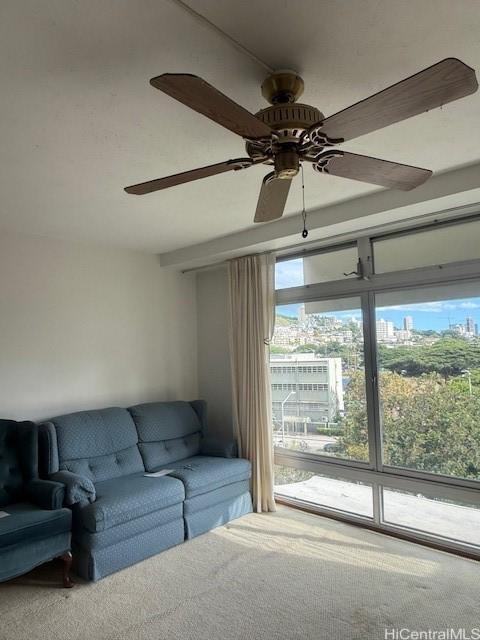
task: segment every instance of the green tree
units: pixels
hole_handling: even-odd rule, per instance
[[[480,393],[474,388],[471,396],[464,379],[447,380],[437,373],[426,374],[416,378],[403,376],[393,372],[382,372],[380,376],[381,404],[384,456],[386,464],[467,478],[480,478]],[[346,409],[343,421],[344,434],[339,440],[347,455],[363,460],[368,459],[368,445],[366,411],[364,396],[364,381],[358,373],[351,380],[346,390]]]
[[[460,338],[445,337],[432,344],[419,346],[402,346],[390,348],[380,344],[379,351],[379,363],[381,367],[397,373],[403,373],[408,376],[418,376],[428,373],[439,373],[446,379],[450,377],[460,375],[465,369],[478,368],[480,364],[480,340],[471,341]]]
[[[273,354],[283,354],[290,353],[290,350],[284,347],[276,345],[270,345],[270,353]]]
[[[318,344],[309,343],[305,343],[307,344],[300,345],[294,349],[294,353],[310,353],[314,354],[318,348]]]
[[[289,326],[297,323],[297,319],[293,317],[280,314],[277,314],[275,318],[275,325],[278,326]]]

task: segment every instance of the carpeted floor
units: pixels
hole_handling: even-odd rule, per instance
[[[78,583],[72,591],[59,588],[59,566],[50,564],[14,581],[0,585],[0,639],[5,640],[229,640],[233,639],[292,640],[384,640],[386,628],[408,628],[414,630],[472,629],[480,625],[480,564],[337,522],[283,507],[275,514],[260,515],[252,514],[105,579],[95,584]]]

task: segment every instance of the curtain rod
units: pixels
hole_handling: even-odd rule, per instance
[[[279,255],[294,249],[302,249],[294,253],[283,256],[287,258],[300,257],[310,249],[332,249],[342,244],[348,244],[360,237],[367,235],[375,235],[375,229],[377,237],[399,233],[408,233],[427,226],[432,226],[436,223],[447,223],[466,219],[479,217],[480,212],[466,212],[465,215],[439,221],[437,216],[458,214],[464,211],[480,206],[480,202],[469,204],[411,217],[409,221],[413,222],[426,219],[424,224],[414,225],[393,230],[389,228],[393,223],[374,226],[363,230],[332,236],[325,240],[313,240],[306,242],[291,244],[281,248],[258,252],[256,255],[263,255],[272,254]],[[211,270],[227,265],[231,259],[245,257],[253,254],[249,253],[240,255],[224,260],[181,270],[182,274]]]

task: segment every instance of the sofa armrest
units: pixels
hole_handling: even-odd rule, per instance
[[[27,486],[27,491],[29,499],[38,506],[44,509],[53,510],[62,508],[65,495],[65,487],[63,483],[48,480],[34,479]]]
[[[201,443],[201,454],[217,457],[233,458],[238,457],[238,452],[236,440],[224,440],[219,438],[205,437]]]
[[[60,470],[50,476],[50,479],[65,484],[65,502],[67,505],[71,505],[81,502],[94,502],[96,498],[96,491],[93,482],[87,477],[64,470]]]

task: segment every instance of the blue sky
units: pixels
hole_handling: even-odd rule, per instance
[[[426,330],[427,329],[441,330],[448,329],[449,324],[465,324],[466,317],[472,317],[475,323],[480,323],[480,298],[476,297],[474,298],[466,298],[441,301],[425,302],[413,304],[398,305],[386,308],[382,307],[377,308],[377,318],[382,318],[386,320],[392,320],[397,327],[402,327],[404,316],[412,316],[414,328]]]
[[[377,317],[393,321],[396,327],[402,328],[404,316],[412,316],[415,329],[429,329],[440,330],[447,329],[449,324],[464,324],[467,316],[473,318],[475,323],[480,324],[480,297],[454,298],[455,294],[453,288],[449,288],[449,293],[445,292],[445,298],[450,293],[453,299],[415,302],[391,306],[378,306],[377,311]],[[282,288],[303,285],[303,272],[302,259],[276,263],[276,288]],[[285,315],[297,317],[300,304],[277,307],[277,312]],[[340,311],[336,313],[323,315],[334,315],[339,318],[344,319],[354,316],[360,319],[360,310]]]
[[[277,289],[303,285],[303,258],[285,261],[276,263],[275,274],[275,283]]]

